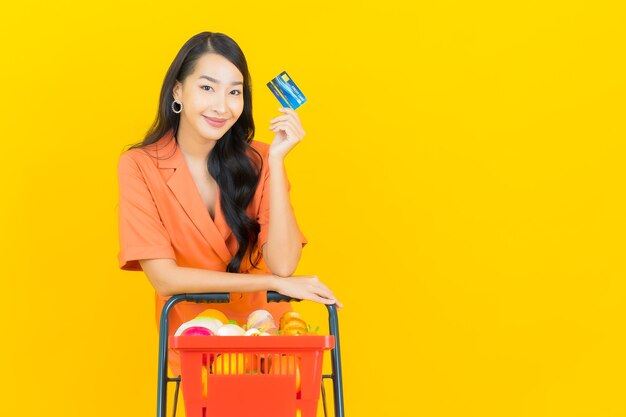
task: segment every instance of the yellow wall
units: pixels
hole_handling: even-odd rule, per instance
[[[319,1],[311,8],[292,2],[243,3],[134,1],[17,3],[3,8],[0,21],[3,60],[1,199],[2,365],[2,414],[9,416],[69,416],[154,415],[157,350],[152,290],[143,274],[118,271],[116,162],[124,146],[140,140],[154,117],[162,77],[178,49],[191,35],[204,30],[225,32],[237,40],[246,53],[252,71],[258,139],[269,143],[268,120],[277,115],[278,104],[263,84],[286,69],[310,99],[299,112],[308,136],[287,158],[293,204],[308,241],[298,274],[318,274],[346,304],[341,316],[346,404],[348,416],[621,416],[626,414],[625,268],[624,119],[626,88],[624,77],[625,8],[620,1],[433,1],[409,8],[406,1],[391,0],[379,3]]]

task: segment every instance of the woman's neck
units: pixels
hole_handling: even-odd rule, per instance
[[[185,156],[190,159],[206,161],[211,151],[216,144],[215,140],[206,139],[199,136],[191,129],[187,129],[183,123],[181,123],[177,132],[177,139],[178,145]]]

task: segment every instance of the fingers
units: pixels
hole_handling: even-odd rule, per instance
[[[298,138],[304,137],[305,133],[298,115],[293,109],[287,108],[282,108],[278,110],[286,114],[278,116],[274,118],[269,121],[272,126],[270,126],[270,130],[276,131],[279,128],[286,131],[289,125]]]
[[[302,132],[304,135],[304,131],[301,125],[297,123],[291,119],[286,119],[288,120],[280,120],[273,123],[270,127],[270,128],[274,128],[278,126],[289,126],[293,128],[295,130]]]
[[[327,287],[320,283],[319,284],[319,285],[314,287],[313,292],[314,290],[317,295],[324,297],[326,299],[334,301],[335,297],[331,290],[327,288]]]
[[[289,116],[279,116],[269,121],[272,126],[274,126],[282,123],[286,123],[298,129],[303,130],[302,125],[300,121]]]
[[[318,302],[324,304],[330,305],[335,304],[338,308],[342,308],[343,304],[338,300],[333,297],[334,298],[328,298],[315,294],[314,293],[310,299],[310,300]]]
[[[336,298],[333,292],[325,285],[315,276],[311,278],[313,282],[311,290],[313,294],[316,301],[325,304],[335,304],[339,307],[344,306]]]
[[[298,116],[293,109],[285,108],[279,109],[283,114],[270,120],[270,125],[269,130],[273,131],[275,135],[271,146],[270,147],[270,152],[276,157],[280,157],[284,158],[293,148],[303,140],[305,133]]]
[[[278,290],[283,294],[295,298],[304,299],[325,304],[334,304],[339,308],[343,307],[343,304],[337,300],[335,296],[331,290],[319,280],[317,276],[308,276],[281,278],[280,282],[286,285]]]
[[[291,121],[282,121],[278,122],[269,128],[275,132],[279,130],[284,130],[288,135],[288,136],[296,139],[301,140],[305,134],[304,130],[300,126],[296,125]]]
[[[335,300],[330,300],[326,298],[321,297],[317,295],[313,294],[309,299],[312,301],[318,302],[324,304],[335,304]]]
[[[290,115],[294,117],[299,121],[299,117],[296,111],[288,107],[284,107],[277,109],[282,112]]]

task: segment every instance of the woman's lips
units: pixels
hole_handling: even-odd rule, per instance
[[[204,118],[211,126],[216,127],[221,127],[225,125],[228,119],[211,118],[203,116]]]

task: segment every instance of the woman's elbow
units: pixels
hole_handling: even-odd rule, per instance
[[[292,276],[295,271],[296,267],[289,267],[289,265],[279,265],[277,266],[271,267],[269,268],[272,273],[273,274],[284,278]]]
[[[171,273],[169,270],[167,263],[164,263],[159,261],[153,262],[140,261],[140,263],[144,272],[157,294],[164,297],[168,297],[176,294],[176,291],[172,288],[170,280],[168,278]]]
[[[158,274],[153,274],[155,273],[150,274],[146,273],[150,282],[157,294],[163,297],[168,297],[175,294],[175,291],[173,291],[168,282],[168,281]]]
[[[288,277],[294,274],[300,259],[302,247],[299,246],[290,251],[280,251],[278,252],[269,250],[269,244],[265,244],[263,247],[263,256],[269,269],[272,273],[281,277]],[[280,253],[279,257],[276,253]]]
[[[272,273],[281,277],[288,277],[292,276],[295,272],[299,261],[299,257],[291,259],[287,259],[283,258],[277,262],[268,262],[268,267]]]
[[[176,291],[174,291],[170,288],[168,287],[166,283],[161,283],[158,285],[153,285],[154,288],[156,293],[162,297],[169,297],[176,294]]]

